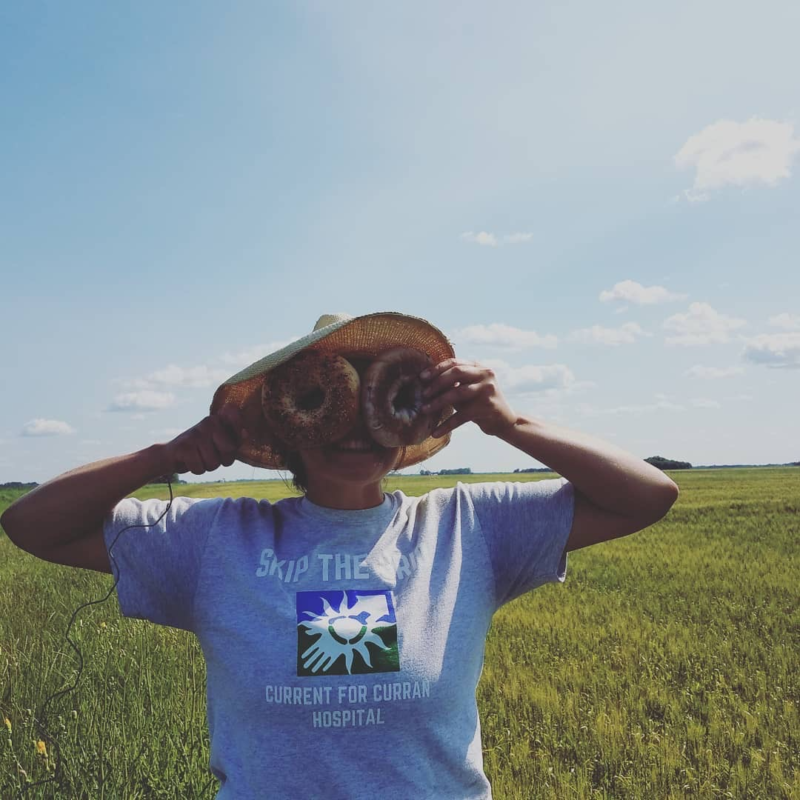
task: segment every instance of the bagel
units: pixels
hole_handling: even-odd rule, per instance
[[[432,359],[426,354],[416,349],[407,347],[395,347],[382,352],[372,363],[365,373],[361,388],[361,404],[367,427],[372,438],[385,447],[397,447],[420,444],[429,436],[439,423],[441,416],[441,410],[435,414],[423,413],[421,408],[424,401],[422,396],[423,386],[418,376],[425,368],[433,365]]]
[[[357,370],[343,357],[307,349],[267,373],[263,382],[261,399],[262,411],[277,437],[293,448],[317,447],[340,438],[353,427],[359,412],[360,380]]]

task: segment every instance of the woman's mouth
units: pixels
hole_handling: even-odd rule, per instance
[[[333,449],[338,451],[353,452],[371,452],[377,449],[376,443],[372,441],[368,441],[360,439],[345,439],[347,440],[339,441],[332,445]]]

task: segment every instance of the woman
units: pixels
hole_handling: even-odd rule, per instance
[[[3,514],[2,525],[15,544],[48,561],[97,570],[119,574],[118,595],[122,614],[195,632],[206,658],[211,770],[221,783],[218,798],[491,798],[483,768],[476,693],[491,616],[502,604],[547,582],[565,582],[568,551],[645,529],[665,515],[678,496],[678,488],[663,472],[610,444],[512,411],[490,369],[457,358],[444,334],[424,320],[388,311],[359,317],[324,315],[309,335],[251,365],[218,388],[209,416],[170,442],[66,472],[21,498]],[[389,348],[408,345],[427,354],[433,366],[421,374],[430,414],[443,414],[443,421],[423,443],[402,448],[380,446],[371,439],[362,412],[346,435],[318,447],[291,449],[272,431],[260,409],[261,387],[270,371],[310,348],[346,356],[362,378],[370,363]],[[453,430],[469,421],[564,476],[554,480],[463,484],[414,497],[382,491],[381,480],[393,469],[418,463],[447,445]],[[123,498],[156,476],[175,471],[200,475],[237,460],[273,469],[289,466],[303,495],[272,503],[246,498],[139,500]]]

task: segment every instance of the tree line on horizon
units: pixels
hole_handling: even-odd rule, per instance
[[[675,470],[692,469],[762,467],[791,466],[800,467],[800,461],[791,462],[783,464],[766,464],[762,465],[744,464],[738,464],[703,466],[695,467],[690,462],[680,461],[659,456],[653,456],[643,460],[663,470]],[[423,476],[472,474],[472,469],[468,467],[434,471],[421,469],[418,475]],[[188,482],[180,478],[178,472],[159,476],[149,481],[145,485],[165,484],[169,481],[173,484],[187,484]],[[10,482],[0,483],[0,489],[33,489],[41,484],[34,482],[24,482],[12,481]],[[548,467],[540,468],[522,468],[513,469],[513,474],[545,472],[553,472]],[[264,479],[236,479],[241,481],[256,482]],[[404,474],[393,470],[390,475],[401,476]]]

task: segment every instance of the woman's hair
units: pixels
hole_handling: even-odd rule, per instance
[[[298,451],[291,451],[286,458],[287,467],[292,474],[292,486],[298,491],[305,495],[308,490],[306,469]]]
[[[292,473],[292,487],[304,495],[306,494],[308,489],[306,469],[299,452],[295,450],[290,450],[285,452],[284,457],[288,470]],[[405,459],[407,447],[403,446],[399,459],[394,463],[401,463]],[[389,480],[387,475],[382,482],[383,483]]]

